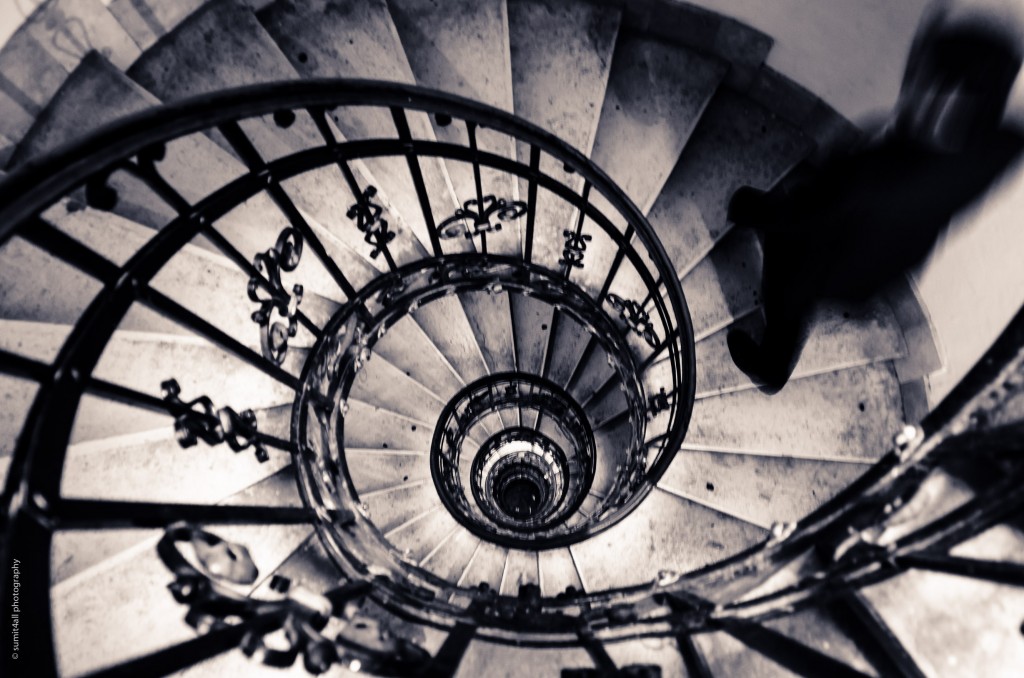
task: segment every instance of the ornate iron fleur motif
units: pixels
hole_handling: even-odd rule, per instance
[[[487,195],[478,200],[474,199],[465,201],[462,208],[457,209],[453,215],[442,222],[438,227],[440,239],[455,239],[461,235],[468,239],[493,231],[499,231],[503,228],[500,220],[509,220],[521,218],[527,212],[527,204],[522,201],[509,201],[503,198],[497,198],[493,195]],[[492,216],[496,216],[499,221],[491,223]]]
[[[607,301],[620,315],[630,329],[640,336],[653,348],[657,348],[659,341],[653,325],[648,314],[639,303],[634,300],[628,300],[614,294],[608,294]]]
[[[302,236],[295,228],[287,227],[280,234],[274,247],[255,256],[253,264],[257,271],[266,276],[272,289],[268,297],[260,297],[260,280],[256,277],[249,278],[248,295],[251,300],[261,304],[260,308],[252,314],[252,321],[261,326],[261,347],[263,356],[279,365],[283,362],[288,346],[288,339],[296,335],[298,307],[302,300],[303,286],[299,284],[293,285],[291,296],[287,293],[281,280],[281,271],[291,272],[297,268],[302,253],[303,243]],[[281,319],[272,322],[275,314]]]
[[[364,233],[364,241],[373,246],[369,256],[375,259],[397,235],[389,229],[388,221],[382,218],[384,208],[371,200],[377,195],[377,189],[373,186],[368,186],[363,192],[355,204],[350,207],[346,214],[348,218],[355,220],[358,229]]]
[[[561,258],[558,262],[560,265],[578,268],[583,268],[583,260],[585,251],[587,246],[586,243],[592,240],[592,236],[568,230],[564,230],[564,235],[566,242]]]
[[[189,411],[176,417],[175,430],[178,442],[182,448],[188,448],[196,445],[199,439],[210,445],[226,442],[233,451],[239,452],[252,447],[259,462],[266,462],[269,458],[269,453],[257,438],[257,421],[254,413],[250,408],[239,413],[229,407],[215,409],[210,398],[205,395],[186,403],[180,399],[180,387],[176,380],[170,379],[161,383],[165,403],[186,407]]]
[[[670,393],[666,393],[665,388],[661,387],[660,392],[650,396],[648,400],[648,407],[649,415],[653,417],[661,412],[669,409],[674,401],[675,397],[675,392]]]

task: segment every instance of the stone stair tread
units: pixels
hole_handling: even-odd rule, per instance
[[[568,587],[574,588],[577,592],[582,591],[582,583],[579,577],[571,551],[567,546],[562,548],[542,550],[537,553],[540,579],[541,594],[546,597],[555,596],[566,591]]]
[[[648,218],[678,271],[684,273],[697,263],[728,230],[732,224],[726,218],[726,208],[733,192],[744,184],[767,190],[813,150],[813,143],[795,128],[766,109],[729,88],[720,88],[709,103],[648,214]]]
[[[486,583],[493,590],[497,591],[501,584],[507,558],[508,549],[485,541],[478,540],[478,546],[473,552],[471,560],[463,564],[463,569],[458,576],[460,585],[469,588],[476,588],[479,583]]]
[[[793,373],[795,379],[876,362],[896,360],[906,355],[905,343],[901,329],[890,307],[882,300],[874,300],[858,306],[829,303],[816,309],[812,322],[812,331]],[[734,365],[725,340],[732,328],[744,329],[758,338],[763,331],[763,321],[759,313],[747,316],[697,343],[696,347],[697,375],[696,398],[755,387],[752,381]]]
[[[869,676],[878,675],[874,668],[858,647],[855,641],[843,631],[842,620],[837,620],[832,614],[817,608],[811,608],[764,622],[765,627],[783,634],[821,653],[836,659]]]
[[[0,317],[7,319],[60,323],[75,323],[102,288],[100,283],[79,270],[53,257],[33,244],[16,236],[0,247]]]
[[[208,0],[178,0],[169,3],[158,0],[112,0],[108,5],[108,9],[140,48],[145,50],[151,47],[162,37]]]
[[[395,416],[391,411],[361,402],[351,398],[348,402],[348,411],[345,417],[345,442],[347,447],[381,449],[408,450],[429,450],[433,431],[429,426],[402,418],[401,425],[396,425]]]
[[[457,372],[462,381],[468,384],[488,374],[487,367],[465,311],[458,299],[453,296],[444,296],[419,307],[412,315],[425,334]]]
[[[420,561],[427,560],[422,565],[436,575],[451,582],[458,583],[481,541],[480,539],[464,528],[456,531],[451,537],[446,540],[440,549],[425,557]],[[473,584],[465,584],[469,586]]]
[[[404,483],[417,483],[425,480],[430,482],[431,476],[429,457],[426,452],[414,454],[387,449],[373,450],[355,450],[347,449],[345,459],[354,488],[360,493],[378,491],[386,488],[398,486]]]
[[[848,459],[852,461],[866,461],[880,458],[891,446],[892,437],[902,426],[899,385],[892,364],[878,363],[790,381],[777,395],[767,396],[754,389],[702,399],[696,402],[684,447],[688,449],[706,449],[819,459]],[[744,412],[744,417],[735,417],[736,412]]]
[[[391,534],[390,540],[398,552],[411,563],[418,564],[426,558],[437,548],[446,548],[449,541],[454,538],[453,531],[465,531],[443,506],[438,506],[434,511],[406,527]],[[433,565],[428,565],[427,569],[433,571]],[[454,580],[449,581],[454,584]]]
[[[510,293],[513,327],[517,362],[521,371],[538,375],[542,374],[554,309],[545,303],[527,295]]]
[[[382,407],[416,420],[427,422],[436,421],[446,403],[396,366],[392,365],[382,356],[376,355],[366,361],[355,377],[350,396],[368,404]]]
[[[483,354],[486,365],[491,373],[515,371],[516,367],[511,304],[508,293],[498,292],[478,291],[460,294],[460,299],[478,345]]]
[[[505,568],[499,590],[500,595],[514,596],[518,595],[521,585],[530,584],[539,585],[540,578],[539,563],[536,551],[527,551],[519,549],[509,549]]]
[[[192,14],[145,53],[127,72],[128,76],[164,101],[172,101],[228,88],[282,80],[294,80],[300,77],[277,45],[249,9],[233,1],[219,0],[207,4]],[[379,269],[386,264],[371,258],[354,225],[345,215],[354,201],[338,168],[326,166],[281,183],[297,206],[345,243],[353,242],[352,251],[359,252],[366,262]],[[241,121],[240,126],[263,158],[272,159],[311,146],[324,144],[311,117],[301,113],[286,130],[275,124],[269,116]],[[228,151],[234,153],[227,141],[217,132],[211,132],[211,138]]]
[[[554,134],[586,155],[591,151],[604,99],[621,13],[620,8],[575,0],[556,4],[532,0],[513,0],[507,3],[514,105],[515,114]],[[538,193],[535,222],[538,226],[534,234],[533,259],[541,264],[556,271],[565,244],[563,230],[570,227],[574,209],[542,188]],[[541,159],[540,170],[577,189],[581,182],[565,172],[563,167],[546,156]],[[524,143],[516,145],[520,162],[527,162],[529,151]],[[528,182],[520,180],[519,195],[528,195]]]
[[[441,503],[432,482],[427,478],[416,482],[396,483],[390,488],[386,488],[373,493],[365,492],[359,497],[367,509],[368,517],[380,531],[385,534],[400,527],[410,520],[419,518],[424,513],[435,509]]]
[[[416,81],[419,85],[464,96],[511,112],[513,108],[507,13],[505,2],[499,0],[446,2],[442,8],[429,0],[393,0],[388,3],[393,21]],[[487,233],[487,250],[492,253],[519,255],[521,248],[521,220],[514,222],[504,222],[502,230]],[[446,161],[445,166],[460,204],[477,197],[471,163]],[[512,201],[518,197],[518,182],[507,174],[481,168],[482,192]],[[511,137],[478,127],[475,134],[479,150],[515,160],[515,145]],[[439,141],[468,146],[470,138],[462,120],[445,126],[432,119],[434,133]],[[482,249],[482,239],[464,243],[451,240],[445,242],[445,249]]]
[[[304,77],[339,77],[376,79],[412,84],[414,78],[384,0],[324,0],[296,3],[289,0],[278,0],[258,14],[262,24],[298,73]],[[368,158],[364,163],[377,182],[376,186],[388,199],[393,209],[387,217],[397,236],[389,246],[398,263],[412,262],[424,256],[430,240],[419,201],[404,158]],[[346,138],[395,138],[395,124],[386,108],[365,108],[339,108],[332,112],[332,118]],[[419,161],[436,222],[440,222],[454,206],[441,161],[424,158]],[[410,113],[409,124],[414,137],[432,139],[433,133],[425,115]],[[403,222],[415,235],[414,239],[401,235]]]
[[[443,11],[431,0],[388,0],[389,9],[409,62],[418,83],[424,86],[456,94],[509,111],[513,109],[506,3],[497,0],[445,2]]]
[[[10,460],[27,415],[31,407],[39,388],[39,384],[31,380],[0,374],[0,423],[0,471],[0,476],[6,483],[6,478]]]
[[[389,362],[446,402],[465,385],[451,365],[432,343],[419,325],[410,316],[404,316],[388,328],[386,334],[380,338],[374,346],[374,352],[382,356]]]
[[[0,71],[3,75],[5,85],[0,97],[0,132],[12,140],[18,140],[31,126],[35,118],[62,84],[68,75],[68,70],[31,36],[27,28],[23,27],[10,36],[0,51]]]
[[[776,522],[797,522],[851,483],[870,468],[869,464],[849,463],[692,450],[681,450],[659,482],[659,487],[733,516],[767,527]]]
[[[547,675],[562,668],[593,668],[594,664],[589,654],[581,648],[526,648],[475,640],[469,646],[454,675],[458,678],[475,678],[479,676],[487,676],[497,678],[534,678],[539,675]],[[538,674],[541,669],[547,673]]]
[[[187,401],[203,395],[211,397],[217,407],[230,406],[239,411],[247,408],[262,409],[292,402],[294,394],[290,388],[251,368],[247,363],[200,339],[169,337],[141,332],[115,331],[100,358],[92,376],[162,398],[161,381],[175,377],[180,383],[182,399]],[[0,347],[10,350],[20,347],[31,358],[37,359],[56,352],[53,347],[61,345],[71,330],[68,326],[38,323],[16,323],[1,320],[5,331],[0,336]],[[187,374],[182,373],[182,366],[188,366]]]
[[[56,60],[69,71],[73,70],[83,56],[91,50],[100,51],[120,68],[127,69],[140,55],[139,47],[110,12],[102,0],[49,0],[38,7],[26,21],[20,30],[25,30]]]
[[[760,306],[761,278],[761,251],[756,234],[747,228],[728,233],[681,281],[692,322],[695,340],[699,341]]]
[[[727,66],[715,58],[628,31],[622,31],[616,42],[605,96],[591,157],[644,212],[649,209],[684,148],[726,72]]]
[[[608,588],[636,585],[653,581],[660,570],[687,572],[745,549],[763,540],[769,534],[762,528],[656,489],[632,513],[617,524],[586,541],[570,547],[587,591],[600,591]]]
[[[767,678],[798,678],[798,674],[789,671],[764,655],[749,648],[740,641],[723,631],[694,635],[694,642],[704,658],[712,675],[721,676],[755,676]]]

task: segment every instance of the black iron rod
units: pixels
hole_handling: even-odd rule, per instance
[[[442,256],[443,252],[429,197],[419,162],[419,158],[414,149],[409,148],[405,154],[410,172],[420,205],[425,224],[427,229],[432,251],[434,256]],[[403,109],[396,107],[391,107],[391,114],[400,140],[411,145],[413,141],[407,117]]]
[[[836,659],[822,653],[770,628],[750,623],[737,623],[726,626],[724,630],[748,647],[762,654],[783,667],[801,676],[829,676],[829,678],[869,678],[865,674]]]
[[[325,268],[349,300],[357,294],[354,288],[329,254],[306,220],[301,214],[279,182],[275,180],[270,168],[237,122],[223,123],[219,128],[250,170],[256,173],[266,172],[267,184],[266,191],[291,224],[301,233],[307,244],[314,252]]]
[[[56,501],[49,512],[56,529],[110,529],[135,527],[142,528],[160,528],[179,521],[201,524],[312,524],[318,520],[316,511],[306,508],[273,506],[181,504],[84,499],[62,499]]]
[[[856,645],[881,676],[892,676],[902,678],[926,678],[924,674],[878,613],[863,600],[857,592],[851,591],[845,595],[838,597],[828,605],[828,609],[844,633],[852,639]]]
[[[530,145],[529,166],[530,173],[528,181],[527,218],[525,238],[524,258],[527,263],[532,263],[533,243],[538,184],[535,177],[539,173],[540,151],[536,146]]]
[[[930,553],[916,553],[897,557],[895,561],[897,566],[945,573],[1019,587],[1024,586],[1024,564],[1006,561],[992,561]]]
[[[147,286],[138,288],[138,299],[155,310],[171,318],[176,322],[203,336],[274,379],[296,391],[301,388],[300,380],[253,350],[247,347],[233,337],[161,293]]]

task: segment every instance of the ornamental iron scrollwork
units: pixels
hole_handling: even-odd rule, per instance
[[[621,318],[631,330],[641,337],[653,348],[658,348],[659,340],[648,313],[639,303],[634,300],[624,299],[616,294],[608,294],[607,301],[619,314]]]
[[[202,633],[234,627],[245,628],[237,646],[248,656],[257,659],[267,666],[288,667],[302,654],[304,668],[311,674],[322,674],[337,664],[354,671],[361,670],[381,675],[410,675],[431,658],[428,652],[408,640],[391,636],[371,619],[352,624],[372,586],[368,581],[349,582],[320,594],[279,575],[272,576],[268,590],[257,597],[240,594],[233,585],[250,585],[256,581],[258,571],[246,547],[225,541],[218,536],[190,523],[178,522],[169,526],[156,546],[160,559],[176,578],[168,587],[177,602],[188,606],[185,622]],[[203,548],[214,548],[233,555],[240,561],[227,569],[212,561]],[[332,618],[344,625],[334,638],[327,637],[324,632]],[[179,547],[184,543],[192,544],[198,566],[189,560]]]
[[[174,426],[178,442],[182,448],[194,447],[200,440],[210,445],[226,442],[235,453],[252,447],[258,461],[262,463],[269,459],[269,454],[258,438],[256,415],[250,408],[239,413],[229,407],[215,409],[210,398],[204,395],[187,403],[181,400],[179,383],[174,379],[170,379],[161,383],[165,402],[178,410],[188,410],[176,417]]]
[[[592,240],[592,236],[587,234],[577,233],[566,229],[563,233],[566,243],[562,254],[562,258],[558,260],[559,265],[579,268],[583,268],[583,260],[587,245],[585,244]]]
[[[527,204],[522,201],[509,201],[503,198],[497,198],[493,194],[465,201],[462,208],[458,208],[452,216],[444,220],[438,227],[439,237],[443,239],[452,239],[461,236],[471,239],[489,232],[500,231],[502,227],[501,219],[505,221],[518,219],[527,213]],[[496,216],[498,220],[492,224],[491,217]]]
[[[274,247],[256,255],[253,261],[254,268],[261,274],[266,276],[270,289],[267,298],[260,295],[260,278],[255,276],[249,279],[247,291],[250,300],[260,303],[260,308],[252,314],[252,320],[261,327],[261,348],[263,356],[278,365],[283,363],[288,347],[288,339],[296,335],[298,307],[302,300],[303,288],[302,284],[294,284],[290,296],[286,291],[281,279],[281,271],[292,272],[297,268],[302,254],[303,242],[301,233],[293,227],[286,227],[279,235]]]
[[[355,203],[347,210],[346,217],[354,220],[359,231],[364,233],[364,241],[372,246],[370,257],[375,260],[393,239],[397,236],[391,231],[387,220],[383,218],[383,207],[373,202],[373,198],[377,195],[377,189],[373,186],[367,186]]]
[[[673,405],[675,398],[675,392],[667,393],[663,386],[659,392],[652,395],[648,398],[648,408],[649,416],[652,418],[661,412],[668,410]]]

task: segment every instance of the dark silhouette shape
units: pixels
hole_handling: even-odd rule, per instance
[[[872,296],[926,256],[953,216],[980,196],[1024,150],[1024,136],[998,126],[1022,57],[1018,46],[980,25],[945,27],[935,19],[921,28],[911,55],[891,130],[880,139],[825,162],[816,176],[789,189],[764,192],[745,186],[732,196],[728,216],[737,226],[756,228],[762,237],[764,259],[762,294],[766,328],[760,345],[748,333],[734,329],[727,337],[732,360],[767,393],[775,393],[788,382],[807,337],[811,311],[824,298],[859,302]]]

